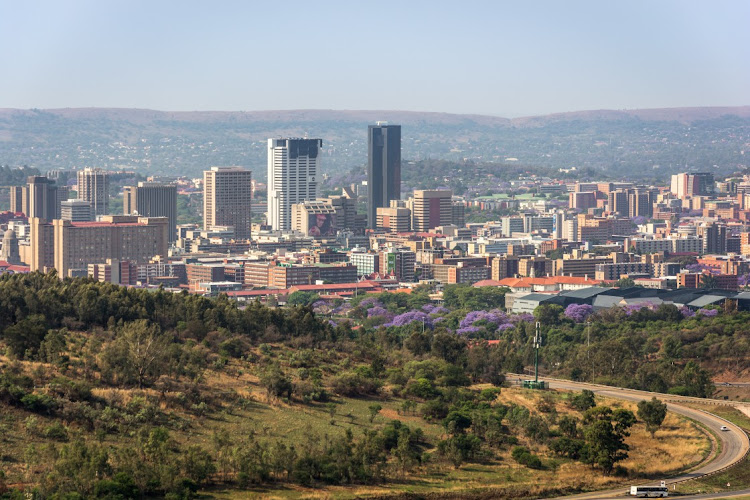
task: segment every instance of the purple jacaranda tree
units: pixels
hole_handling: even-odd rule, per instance
[[[423,323],[426,328],[433,328],[433,320],[429,315],[422,311],[412,310],[396,316],[389,322],[383,326],[389,327],[393,326],[398,327],[405,326],[414,322]]]
[[[510,322],[516,324],[523,322],[527,322],[530,323],[535,321],[533,314],[527,313],[523,313],[510,316],[509,317]]]
[[[421,310],[428,314],[443,314],[448,312],[448,309],[444,307],[438,305],[428,304],[423,305]]]
[[[583,323],[593,312],[593,306],[586,304],[571,304],[566,307],[564,314],[565,316],[577,323]]]
[[[383,307],[383,305],[377,298],[373,297],[368,297],[364,299],[359,303],[359,307],[366,309],[370,307],[376,307],[374,306]]]
[[[367,317],[369,318],[378,317],[382,317],[389,321],[394,318],[394,314],[384,308],[380,306],[376,306],[367,310]]]
[[[697,311],[697,314],[702,315],[706,317],[714,317],[718,315],[719,311],[716,309],[704,309],[702,308]]]
[[[695,316],[695,311],[686,306],[682,306],[679,310],[683,317],[688,318]]]

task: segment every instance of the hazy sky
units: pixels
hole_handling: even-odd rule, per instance
[[[131,107],[169,110],[369,109],[434,111],[519,116],[574,110],[733,105],[750,105],[750,1],[569,0],[449,1],[231,1],[0,0],[0,107],[30,108],[79,107]]]

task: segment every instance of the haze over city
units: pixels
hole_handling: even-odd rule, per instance
[[[582,110],[746,105],[750,86],[750,30],[750,3],[741,1],[531,2],[286,2],[282,5],[271,2],[168,2],[120,1],[19,2],[1,1],[0,42],[6,48],[1,57],[0,108],[118,107],[174,110],[363,109],[433,111],[498,115],[508,117]]]

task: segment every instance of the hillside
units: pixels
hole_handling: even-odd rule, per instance
[[[505,298],[503,290],[454,287],[447,290],[446,307],[430,305],[427,291],[359,296],[350,304],[326,303],[306,294],[289,297],[297,306],[271,309],[254,302],[241,309],[224,295],[216,299],[116,286],[85,279],[60,280],[52,273],[0,277],[0,498],[78,499],[195,498],[195,492],[222,498],[257,496],[348,498],[473,495],[496,498],[543,497],[665,477],[704,460],[713,448],[710,436],[687,418],[667,413],[665,404],[652,400],[649,414],[633,403],[604,399],[589,391],[570,393],[509,388],[502,373],[523,370],[533,329],[532,316],[509,317],[497,309]],[[693,360],[683,366],[680,348],[690,360],[693,353],[673,338],[668,359],[656,362],[653,349],[662,340],[652,335],[649,360],[623,359],[624,339],[608,338],[598,315],[593,318],[598,380],[614,381],[619,374],[637,373],[633,382],[661,390],[677,381],[676,393],[694,395],[713,389]],[[559,314],[543,356],[579,351],[565,358],[585,364],[582,326]],[[677,311],[665,307],[622,317],[618,323],[659,334],[664,318]],[[678,324],[689,333],[718,326],[720,316],[703,313]],[[735,325],[746,324],[746,315],[727,317]],[[555,309],[542,312],[553,323]],[[633,370],[636,361],[648,369]],[[480,342],[497,336],[496,344]]]
[[[489,116],[399,111],[353,111],[315,110],[228,112],[173,112],[133,109],[100,109],[94,108],[35,110],[0,109],[0,164],[33,166],[43,170],[89,166],[140,171],[144,173],[197,175],[210,165],[243,165],[252,169],[258,179],[265,180],[267,137],[306,136],[324,138],[323,172],[338,173],[362,166],[366,160],[367,125],[382,120],[403,125],[403,160],[445,159],[456,162],[503,163],[506,158],[516,158],[521,164],[556,168],[573,166],[594,168],[613,174],[628,171],[630,175],[650,177],[686,169],[728,172],[750,166],[745,151],[750,140],[750,106],[735,107],[586,111],[510,119]]]

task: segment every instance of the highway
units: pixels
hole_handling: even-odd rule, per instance
[[[616,388],[607,386],[540,377],[540,379],[548,382],[551,389],[577,391],[588,389],[601,396],[630,401],[650,400],[654,396],[667,403],[669,411],[688,417],[702,424],[707,428],[712,430],[721,443],[721,453],[713,459],[700,465],[690,471],[665,480],[668,485],[709,474],[718,471],[736,463],[744,458],[750,449],[750,440],[745,432],[741,428],[722,418],[703,411],[690,408],[679,403],[686,401],[706,402],[711,400],[696,398],[687,398],[679,396],[626,389]],[[628,495],[629,491],[621,487],[616,489],[563,497],[569,499],[589,499],[623,497]],[[705,495],[685,496],[682,498],[727,498],[727,495],[748,494],[745,492],[726,492],[716,495]],[[507,380],[512,381],[529,377],[518,374],[507,374]],[[720,431],[720,426],[727,426],[729,431]]]

